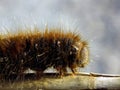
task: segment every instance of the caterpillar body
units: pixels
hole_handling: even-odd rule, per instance
[[[2,74],[9,75],[14,73],[18,74],[22,74],[23,72],[29,68],[39,73],[43,73],[47,68],[52,67],[56,69],[62,77],[66,72],[67,74],[67,67],[68,69],[69,67],[74,75],[77,71],[76,70],[77,67],[84,67],[89,61],[89,50],[87,42],[82,40],[80,36],[72,32],[64,32],[60,29],[51,29],[49,32],[47,29],[43,31],[45,32],[36,31],[27,33],[20,33],[12,35],[13,34],[5,36],[7,37],[1,35],[0,38],[0,74]]]

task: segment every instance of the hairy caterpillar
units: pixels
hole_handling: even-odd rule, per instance
[[[44,32],[40,32],[39,30],[34,30],[36,31],[26,33],[24,32],[12,35],[13,34],[5,36],[0,35],[0,74],[10,75],[10,74],[14,73],[18,74],[22,74],[23,72],[29,68],[36,71],[39,74],[45,72],[43,71],[49,67],[53,67],[58,71],[61,76],[65,74],[67,71],[68,70],[65,68],[69,67],[74,75],[77,71],[76,70],[77,67],[83,67],[88,63],[89,59],[89,51],[87,42],[82,40],[80,36],[74,33],[70,32],[66,32],[66,33],[62,30],[58,28],[53,28],[55,29],[50,29],[50,31],[47,30],[49,29],[45,29]]]

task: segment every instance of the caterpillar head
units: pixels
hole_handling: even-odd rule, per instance
[[[84,67],[87,63],[88,65],[89,59],[89,53],[88,46],[87,42],[83,41],[84,42],[77,42],[73,45],[72,46],[74,59],[73,57],[74,60],[73,61],[74,64],[76,64],[76,66],[80,67]]]

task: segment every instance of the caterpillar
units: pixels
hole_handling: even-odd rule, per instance
[[[9,75],[14,73],[18,74],[18,75],[23,73],[23,72],[29,68],[36,71],[38,75],[44,72],[47,68],[52,67],[58,71],[60,76],[62,76],[66,74],[67,72],[67,68],[70,68],[73,74],[76,74],[77,70],[75,69],[78,67],[84,67],[88,64],[89,60],[89,51],[88,44],[86,41],[82,40],[80,36],[79,35],[72,32],[65,32],[59,28],[55,28],[50,30],[46,29],[45,28],[44,32],[40,32],[39,30],[35,30],[30,32],[19,32],[16,34],[11,34],[4,36],[6,35],[0,35],[0,74]]]

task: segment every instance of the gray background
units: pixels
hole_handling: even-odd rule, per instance
[[[0,0],[0,30],[2,34],[6,33],[6,31],[13,32],[17,29],[28,27],[32,28],[36,26],[40,28],[44,28],[47,24],[49,28],[50,27],[62,27],[66,29],[66,30],[70,28],[72,31],[77,30],[74,32],[79,32],[83,38],[89,42],[90,54],[90,63],[86,68],[82,69],[82,71],[89,72],[103,73],[114,74],[120,74],[120,46],[120,40],[119,42],[120,36],[120,24],[120,0]]]

